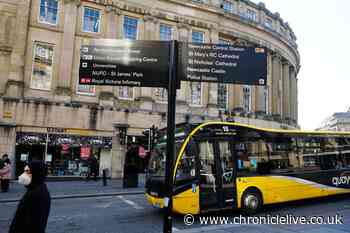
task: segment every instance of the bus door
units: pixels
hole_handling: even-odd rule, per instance
[[[199,163],[200,171],[200,208],[202,212],[213,210],[218,210],[224,208],[233,208],[235,203],[234,174],[232,154],[228,142],[219,142],[215,140],[200,140],[198,143],[198,152],[200,164]]]
[[[217,148],[217,157],[219,168],[218,176],[220,188],[220,208],[232,208],[236,207],[236,182],[235,176],[236,178],[236,172],[234,168],[235,167],[234,158],[232,151],[233,151],[231,144],[227,141],[222,140],[218,140],[216,144]]]

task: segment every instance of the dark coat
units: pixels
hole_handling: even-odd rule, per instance
[[[50,210],[51,202],[51,198],[46,185],[44,182],[46,171],[45,166],[42,162],[36,161],[29,164],[32,174],[32,182],[30,185],[26,186],[27,190],[20,202],[10,227],[9,233],[45,233],[48,218]]]

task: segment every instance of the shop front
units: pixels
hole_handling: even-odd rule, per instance
[[[107,168],[108,164],[110,165],[112,142],[112,137],[104,136],[90,136],[69,134],[65,133],[65,129],[59,132],[49,132],[45,133],[31,132],[17,132],[16,137],[16,177],[22,172],[24,167],[27,162],[35,159],[45,161],[48,166],[48,176],[62,177],[65,176],[83,177],[87,175],[89,170],[89,158],[95,157],[98,162],[98,168]]]

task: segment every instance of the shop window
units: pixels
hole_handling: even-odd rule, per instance
[[[44,43],[40,42],[35,42],[34,45],[34,55],[32,71],[31,80],[31,88],[36,89],[46,90],[50,90],[51,88],[52,77],[54,49],[54,45]]]
[[[83,27],[83,31],[86,32],[91,32],[96,33],[100,32],[100,27],[101,17],[100,10],[87,7],[84,7],[84,12]]]
[[[40,11],[39,20],[40,22],[55,25],[57,25],[58,19],[58,0],[40,0]]]

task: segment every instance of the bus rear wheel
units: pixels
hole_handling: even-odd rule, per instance
[[[261,209],[262,205],[262,197],[259,191],[253,190],[249,190],[245,192],[242,197],[242,207],[244,212],[248,214],[252,214],[256,213]]]

